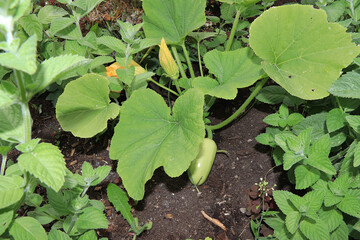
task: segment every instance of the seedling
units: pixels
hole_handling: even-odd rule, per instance
[[[130,226],[130,230],[128,231],[131,231],[135,234],[133,238],[133,240],[135,240],[137,235],[138,237],[143,231],[150,230],[152,227],[152,222],[150,221],[146,223],[142,226],[140,226],[138,222],[138,218],[132,216],[131,211],[131,207],[128,202],[129,202],[129,200],[125,192],[118,187],[114,184],[110,183],[107,188],[107,192],[109,200],[114,206],[116,210],[120,212],[125,219],[129,224]]]

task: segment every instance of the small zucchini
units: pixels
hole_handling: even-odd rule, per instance
[[[188,175],[191,182],[195,185],[200,185],[204,183],[208,176],[212,167],[215,157],[217,150],[217,146],[215,142],[211,139],[207,138],[205,138],[201,144],[200,147],[199,152],[196,158],[192,162],[188,170]]]

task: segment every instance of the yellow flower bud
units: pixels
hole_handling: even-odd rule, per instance
[[[179,71],[178,67],[169,50],[167,46],[164,38],[162,38],[160,48],[159,54],[159,58],[160,64],[166,73],[170,78],[174,80],[178,79],[179,75]]]

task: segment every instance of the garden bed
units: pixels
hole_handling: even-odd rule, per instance
[[[99,240],[161,239],[180,240],[272,239],[360,239],[360,135],[359,56],[358,12],[360,8],[345,1],[329,2],[304,0],[299,4],[268,8],[274,5],[272,1],[244,0],[195,1],[189,0],[104,1],[66,0],[36,2],[32,13],[25,12],[31,7],[30,0],[12,4],[8,0],[1,7],[0,17],[11,20],[0,24],[1,49],[0,56],[0,153],[2,158],[0,180],[0,237],[18,240],[52,240],[56,239]],[[295,1],[275,1],[275,7]]]
[[[249,226],[250,220],[248,206],[250,200],[248,192],[251,186],[260,181],[273,165],[269,148],[256,142],[255,137],[263,131],[266,125],[262,120],[273,110],[267,105],[254,105],[244,117],[236,121],[227,128],[215,133],[214,138],[218,145],[218,149],[226,150],[228,154],[217,154],[213,167],[207,181],[196,190],[189,180],[186,173],[177,178],[170,178],[160,169],[156,171],[153,177],[146,185],[146,195],[137,205],[133,205],[133,215],[139,218],[139,222],[143,223],[149,220],[153,222],[152,229],[143,233],[138,239],[154,240],[159,239],[203,239],[208,236],[217,239],[254,239]],[[70,133],[62,131],[55,115],[55,110],[50,102],[45,100],[46,93],[33,100],[33,104],[38,108],[32,108],[32,114],[34,121],[33,136],[59,146],[66,160],[67,166],[72,172],[80,172],[84,161],[89,162],[94,168],[103,165],[112,166],[112,171],[99,187],[89,190],[88,194],[90,199],[102,200],[106,207],[106,215],[109,221],[109,228],[98,232],[100,236],[116,240],[133,238],[129,231],[129,225],[107,200],[106,187],[110,182],[121,185],[121,181],[115,169],[116,162],[109,159],[107,147],[110,134],[104,134],[98,138],[84,139],[74,137]],[[215,105],[214,123],[229,116],[241,103],[241,98],[233,102],[227,101],[221,101]],[[227,232],[207,221],[201,213],[202,210],[210,216],[219,220],[226,226]],[[276,184],[281,186],[278,173],[272,171],[266,176],[271,186]]]

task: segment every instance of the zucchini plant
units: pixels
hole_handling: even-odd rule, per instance
[[[105,166],[99,167],[94,170],[91,165],[85,162],[82,167],[82,176],[72,173],[66,169],[64,157],[58,147],[49,143],[41,142],[41,139],[32,138],[32,120],[29,107],[29,101],[37,94],[43,92],[45,88],[55,81],[60,80],[76,68],[89,64],[90,60],[82,56],[68,54],[49,58],[43,61],[38,61],[37,46],[42,40],[42,24],[38,25],[34,15],[26,15],[32,8],[31,0],[17,1],[5,1],[0,2],[0,76],[0,151],[1,156],[0,179],[0,239],[7,239],[25,240],[34,239],[71,239],[70,236],[79,239],[96,239],[96,232],[92,229],[107,228],[108,224],[104,212],[104,206],[102,202],[95,200],[90,200],[86,194],[89,187],[99,184],[109,173],[111,167]],[[16,163],[7,162],[7,153],[15,148],[20,152]],[[46,197],[34,192],[39,184],[46,189]],[[43,226],[51,223],[53,229],[48,234]],[[17,211],[21,208],[25,209],[24,213]]]
[[[185,172],[196,158],[206,135],[211,139],[214,131],[226,126],[242,112],[255,97],[270,77],[291,95],[304,99],[319,99],[328,96],[327,88],[341,75],[341,70],[350,64],[359,52],[359,48],[353,43],[345,28],[336,23],[327,23],[325,11],[308,6],[295,5],[272,8],[266,11],[250,25],[250,46],[231,50],[232,33],[226,43],[225,51],[212,50],[199,57],[199,62],[203,61],[210,74],[196,77],[185,40],[205,24],[205,0],[196,1],[190,0],[165,1],[159,0],[143,0],[143,7],[145,15],[143,24],[133,26],[119,22],[122,40],[109,36],[107,46],[116,51],[116,62],[123,67],[116,70],[116,79],[94,74],[86,75],[67,85],[56,106],[57,117],[62,127],[79,137],[90,137],[106,128],[108,119],[116,117],[120,113],[110,147],[110,158],[118,161],[117,170],[130,197],[139,200],[143,198],[145,184],[152,176],[155,169],[162,167],[169,176],[176,177]],[[165,50],[164,41],[160,46],[160,60],[162,68],[169,78],[169,87],[152,79],[152,73],[145,72],[137,74],[132,55],[147,44],[160,44],[163,37],[172,50]],[[238,89],[251,86],[257,83],[247,100],[233,115],[219,124],[214,125],[206,118],[217,97],[230,100],[236,97]],[[234,21],[233,28],[237,27],[241,15],[258,1],[225,1],[229,4],[233,4],[239,13]],[[165,89],[176,99],[174,104],[167,105],[162,96],[153,90],[147,88],[147,82],[152,82]],[[108,94],[116,88],[125,90],[126,100],[121,104],[120,111],[118,105],[112,102]],[[137,33],[142,26],[146,39],[141,39]],[[161,60],[163,53],[166,59]],[[208,168],[212,164],[205,164]]]

